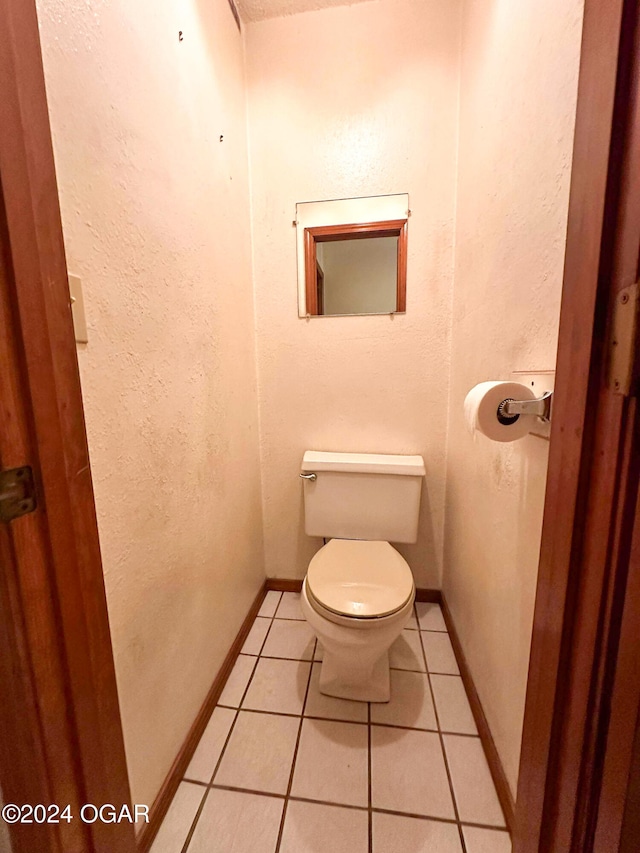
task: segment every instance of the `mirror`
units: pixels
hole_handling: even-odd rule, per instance
[[[402,313],[406,310],[406,289],[408,197],[400,195],[297,204],[299,315],[304,317]]]

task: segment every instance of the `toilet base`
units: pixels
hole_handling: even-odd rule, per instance
[[[301,607],[303,615],[316,635],[323,648],[323,658],[320,675],[320,692],[330,696],[356,701],[381,703],[390,701],[389,648],[401,633],[411,616],[414,599],[414,594],[399,611],[381,619],[359,620],[333,614],[328,618],[316,611],[310,602],[307,592],[307,582],[305,578],[301,595]]]
[[[389,659],[387,651],[374,663],[366,679],[360,682],[350,683],[345,680],[344,662],[339,662],[325,649],[321,668],[319,686],[320,692],[329,696],[355,701],[381,703],[390,702],[390,678]]]

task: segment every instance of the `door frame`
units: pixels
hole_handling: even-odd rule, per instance
[[[34,0],[0,0],[0,315],[3,363],[0,381],[0,461],[3,467],[32,466],[36,483],[37,507],[33,513],[0,525],[0,605],[3,617],[0,665],[4,684],[14,684],[9,700],[0,703],[0,783],[6,803],[71,805],[72,823],[11,826],[13,853],[50,853],[132,853],[135,849],[134,827],[129,824],[82,823],[78,810],[85,804],[130,805],[130,795],[101,560],[73,326],[36,10]]]
[[[12,615],[0,653],[0,670],[17,678],[19,701],[0,717],[0,783],[6,798],[63,791],[75,802],[128,803],[130,799],[87,446],[35,4],[34,0],[0,0],[0,92],[0,175],[4,223],[0,220],[5,264],[12,273],[0,280],[13,368],[11,388],[0,386],[0,404],[21,413],[13,449],[31,453],[14,463],[32,465],[38,484],[39,509],[0,530],[0,556],[11,571],[0,585],[0,605]],[[516,814],[515,852],[575,850],[575,839],[594,838],[593,812],[598,800],[593,771],[606,740],[608,711],[601,708],[602,690],[622,649],[611,630],[617,594],[634,551],[611,537],[628,529],[633,492],[635,403],[612,393],[603,383],[607,311],[621,280],[611,274],[620,198],[611,189],[617,176],[609,161],[624,138],[612,134],[617,79],[620,110],[619,60],[624,73],[634,49],[627,38],[620,43],[621,24],[637,12],[638,0],[586,0],[548,482]],[[132,831],[95,824],[64,837],[64,828],[44,831],[40,851],[128,853],[136,848]],[[34,622],[29,592],[35,591],[52,603]],[[40,562],[26,562],[25,537],[39,545]],[[590,752],[577,771],[570,760],[585,743]],[[13,839],[16,853],[28,849],[17,828]],[[65,726],[50,726],[60,715],[61,702],[67,710]],[[39,660],[57,675],[46,684]],[[586,726],[588,708],[595,712],[596,726]],[[570,792],[586,810],[576,809]]]

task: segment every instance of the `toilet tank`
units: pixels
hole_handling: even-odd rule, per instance
[[[306,451],[302,463],[302,475],[315,474],[315,478],[304,478],[305,533],[310,536],[331,538],[373,540],[414,543],[417,539],[422,480],[425,474],[424,462],[421,456],[342,453]]]

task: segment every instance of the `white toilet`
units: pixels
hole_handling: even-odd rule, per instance
[[[407,562],[388,542],[415,542],[417,537],[421,487],[425,471],[423,459],[419,456],[335,453],[307,451],[303,458],[301,476],[304,480],[305,530],[308,535],[330,539],[311,560],[303,586],[301,599],[302,611],[324,650],[319,689],[325,694],[359,701],[386,702],[390,700],[390,684],[388,650],[410,619],[415,593],[413,576]]]

